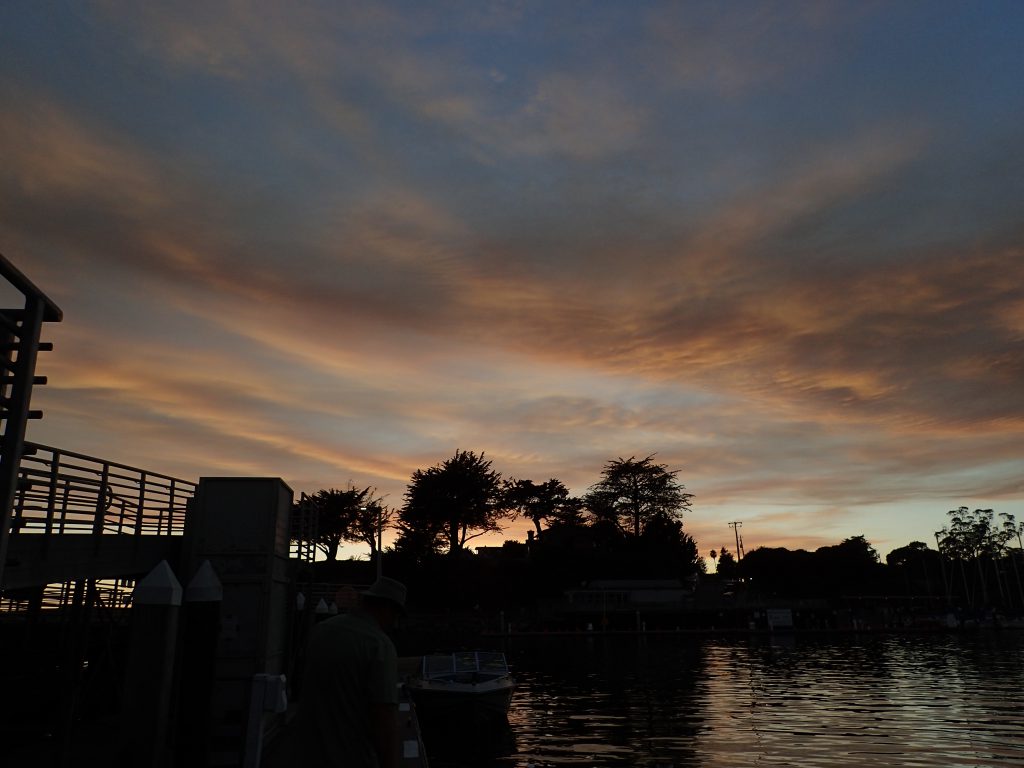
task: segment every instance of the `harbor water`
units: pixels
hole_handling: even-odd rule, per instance
[[[670,635],[586,636],[507,638],[504,647],[519,683],[506,722],[493,729],[457,726],[427,742],[432,768],[559,766],[735,767],[740,766],[1018,766],[1024,764],[1024,631],[994,631],[962,634],[793,635],[717,638]]]

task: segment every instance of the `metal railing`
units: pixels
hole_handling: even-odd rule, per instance
[[[197,489],[195,483],[109,461],[26,441],[20,466],[11,522],[11,534],[100,534],[179,535],[184,531],[187,505]]]
[[[36,590],[28,591],[24,590],[0,594],[0,614],[9,617],[28,614],[35,608],[37,617],[44,617],[48,614],[55,614],[72,604],[77,581],[69,580],[42,585]],[[126,620],[118,614],[129,608],[136,580],[131,578],[112,578],[92,581],[92,605],[98,609],[104,610],[107,616],[117,617],[122,621]]]
[[[25,298],[23,308],[0,309],[0,576],[5,566],[10,524],[27,421],[41,417],[41,412],[30,410],[32,386],[46,384],[46,378],[34,375],[38,352],[52,350],[52,344],[40,342],[42,324],[46,322],[61,322],[62,312],[53,302],[0,253],[0,276]]]

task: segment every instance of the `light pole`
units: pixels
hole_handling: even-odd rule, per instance
[[[382,540],[383,518],[383,506],[378,503],[377,512],[377,532],[376,573],[378,581],[382,576]]]

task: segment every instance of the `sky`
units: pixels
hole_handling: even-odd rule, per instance
[[[915,540],[931,542],[952,508],[992,508],[1024,519],[1024,45],[1024,2],[287,2],[50,2],[7,0],[0,11],[0,251],[63,309],[64,321],[43,328],[54,350],[43,355],[29,440],[188,479],[223,475],[281,477],[294,492],[372,485],[391,507],[400,507],[410,476],[467,449],[484,455],[504,477],[559,480],[582,495],[612,458],[655,455],[695,495],[684,524],[703,552],[735,544],[728,522],[741,521],[744,547],[816,548],[863,534],[881,554]],[[529,522],[518,521],[482,544],[524,538]]]

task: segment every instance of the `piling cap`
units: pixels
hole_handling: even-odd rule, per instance
[[[204,560],[185,590],[185,602],[220,602],[223,597],[223,587],[209,560]]]
[[[133,593],[133,605],[149,605],[180,606],[182,599],[182,587],[165,559],[158,564],[137,584]]]

